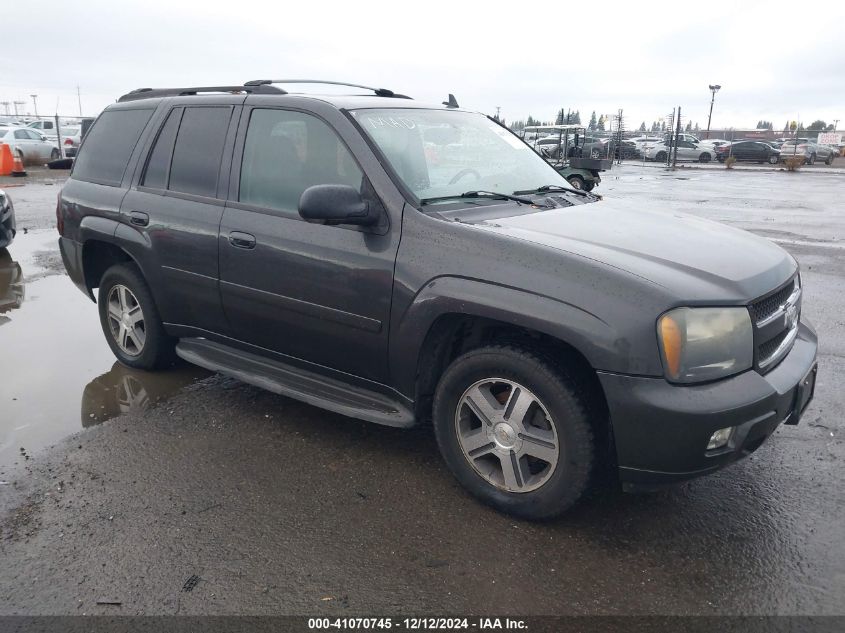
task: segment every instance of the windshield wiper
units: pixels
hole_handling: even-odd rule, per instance
[[[559,191],[568,193],[572,193],[583,196],[587,196],[588,192],[581,190],[552,184],[550,185],[544,185],[535,189],[520,191],[515,191],[514,194],[519,195],[523,195],[535,193],[541,193],[553,191]]]
[[[527,198],[497,192],[485,191],[470,191],[459,194],[421,199],[421,204],[431,204],[429,203],[453,199],[468,199],[481,198],[507,200],[515,201],[520,204],[525,204],[531,206],[545,206],[543,205],[538,205],[533,201]]]

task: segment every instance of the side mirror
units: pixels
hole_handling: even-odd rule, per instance
[[[327,224],[348,224],[368,226],[375,224],[378,220],[378,210],[362,198],[361,194],[354,188],[348,185],[328,184],[323,184],[310,187],[303,192],[299,201],[299,213],[302,218],[309,221],[323,221]]]
[[[47,141],[47,139],[46,135],[42,134],[41,133],[40,137],[42,141]]]

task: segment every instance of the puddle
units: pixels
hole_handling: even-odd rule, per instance
[[[210,374],[192,366],[181,366],[165,372],[147,372],[129,369],[117,363],[105,341],[100,327],[96,305],[83,295],[66,276],[60,258],[55,230],[37,230],[19,235],[8,249],[0,249],[0,467],[11,465],[73,433],[127,412],[146,409],[192,382]]]

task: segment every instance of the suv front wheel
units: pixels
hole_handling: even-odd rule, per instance
[[[492,346],[471,351],[456,359],[441,377],[435,394],[433,418],[438,444],[450,471],[474,496],[504,512],[530,519],[550,518],[564,512],[580,498],[588,485],[593,463],[593,435],[588,413],[588,406],[578,382],[533,352],[513,346]]]
[[[148,370],[169,365],[175,358],[175,340],[166,334],[151,293],[138,268],[132,264],[118,264],[109,268],[102,277],[98,293],[98,306],[101,325],[108,343],[118,360],[129,367]]]

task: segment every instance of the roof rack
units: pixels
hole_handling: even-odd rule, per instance
[[[358,88],[374,92],[376,96],[393,98],[412,99],[409,96],[397,93],[385,88],[375,88],[363,85],[340,82],[309,79],[273,79],[269,80],[252,80],[245,83],[245,86],[269,86],[273,84],[312,84],[331,85]]]
[[[286,91],[271,85],[261,84],[249,84],[240,86],[221,86],[199,87],[155,89],[149,88],[140,88],[132,91],[120,97],[117,102],[124,102],[152,98],[172,96],[183,96],[196,95],[200,93],[229,93],[286,94]]]

